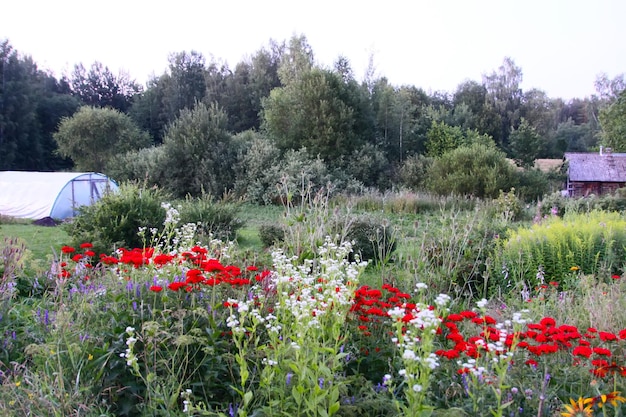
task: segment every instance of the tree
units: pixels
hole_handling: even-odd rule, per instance
[[[616,152],[626,152],[626,90],[623,90],[611,105],[601,110],[599,116],[600,122],[602,129],[602,141],[604,145],[611,148]]]
[[[110,107],[125,113],[129,110],[136,95],[141,92],[141,87],[136,81],[132,80],[128,74],[123,72],[116,76],[105,66],[101,63],[96,61],[91,66],[88,72],[82,64],[75,65],[70,82],[73,94],[80,99],[84,105],[102,107]]]
[[[520,112],[520,108],[523,94],[520,87],[523,77],[521,68],[517,67],[511,58],[506,57],[496,73],[494,70],[490,75],[483,75],[483,82],[488,94],[487,98],[497,113],[500,117],[500,125],[498,131],[494,132],[493,136],[496,141],[503,148],[507,148],[510,132],[519,124]]]
[[[39,73],[36,65],[30,57],[22,57],[12,47],[7,40],[0,42],[0,165],[0,169],[34,169],[44,156],[40,141],[41,137],[40,128],[37,117],[37,107],[40,96],[38,89]]]
[[[542,139],[534,127],[530,125],[526,119],[522,118],[521,122],[518,128],[513,130],[509,139],[511,153],[517,165],[525,168],[529,168],[533,166],[534,162],[542,151],[543,146]]]
[[[285,85],[295,82],[302,76],[306,74],[312,70],[314,66],[314,56],[313,51],[305,35],[294,36],[290,39],[281,56],[281,61],[278,69],[278,73],[281,83]]]
[[[342,157],[359,148],[363,140],[359,130],[367,128],[367,123],[359,124],[359,93],[353,90],[359,86],[351,83],[346,84],[337,73],[316,68],[300,76],[285,86],[271,91],[270,95],[263,103],[263,126],[281,151],[306,148],[312,157],[320,156],[325,162],[336,162]]]
[[[58,150],[61,155],[72,159],[79,170],[105,172],[107,162],[114,155],[149,146],[151,142],[149,135],[139,129],[129,117],[117,110],[110,108],[100,108],[88,106],[82,106],[73,116],[62,119],[58,131],[53,136],[58,146]]]
[[[214,104],[197,103],[193,109],[182,109],[179,117],[167,128],[163,144],[162,177],[159,182],[164,188],[179,198],[187,195],[198,196],[204,193],[218,196],[233,188],[235,176],[234,167],[236,162],[238,150],[235,142],[226,129],[227,118],[225,113]]]

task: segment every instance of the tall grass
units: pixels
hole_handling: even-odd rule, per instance
[[[492,273],[498,277],[494,282],[502,286],[519,289],[524,288],[528,289],[551,281],[560,283],[563,289],[568,289],[575,285],[575,280],[579,273],[590,274],[597,274],[608,279],[614,274],[621,274],[626,253],[626,220],[618,213],[609,213],[601,211],[594,211],[584,214],[570,213],[561,218],[557,216],[550,217],[529,227],[510,231],[506,238],[502,239],[493,256]]]

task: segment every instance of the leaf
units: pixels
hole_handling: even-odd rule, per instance
[[[292,396],[297,405],[300,406],[302,403],[302,396],[301,389],[303,389],[299,386],[294,386],[292,389]]]
[[[246,392],[243,398],[243,403],[244,407],[249,404],[253,397],[253,393],[251,391],[247,391],[249,392]]]
[[[331,416],[335,414],[340,408],[340,403],[337,401],[330,405],[328,414]]]

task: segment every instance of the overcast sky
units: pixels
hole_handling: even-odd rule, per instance
[[[174,1],[114,0],[6,0],[0,10],[0,39],[8,39],[13,47],[23,54],[30,55],[40,67],[52,70],[57,76],[70,71],[75,63],[82,63],[87,67],[97,60],[116,73],[122,69],[142,84],[153,74],[162,74],[167,67],[169,53],[196,50],[206,57],[226,61],[230,67],[268,44],[269,39],[283,41],[295,34],[305,34],[320,65],[331,66],[339,55],[347,56],[358,79],[362,79],[371,54],[379,77],[385,75],[393,85],[409,84],[431,91],[453,92],[460,83],[466,79],[481,81],[482,75],[497,69],[507,55],[524,71],[523,89],[539,88],[554,98],[582,98],[594,93],[594,80],[599,73],[607,73],[610,78],[626,72],[626,0],[391,0],[379,1],[317,0],[305,2],[294,0],[178,0]]]

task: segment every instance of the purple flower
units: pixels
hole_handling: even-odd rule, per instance
[[[286,385],[288,386],[290,385],[293,374],[290,371],[286,376]]]

